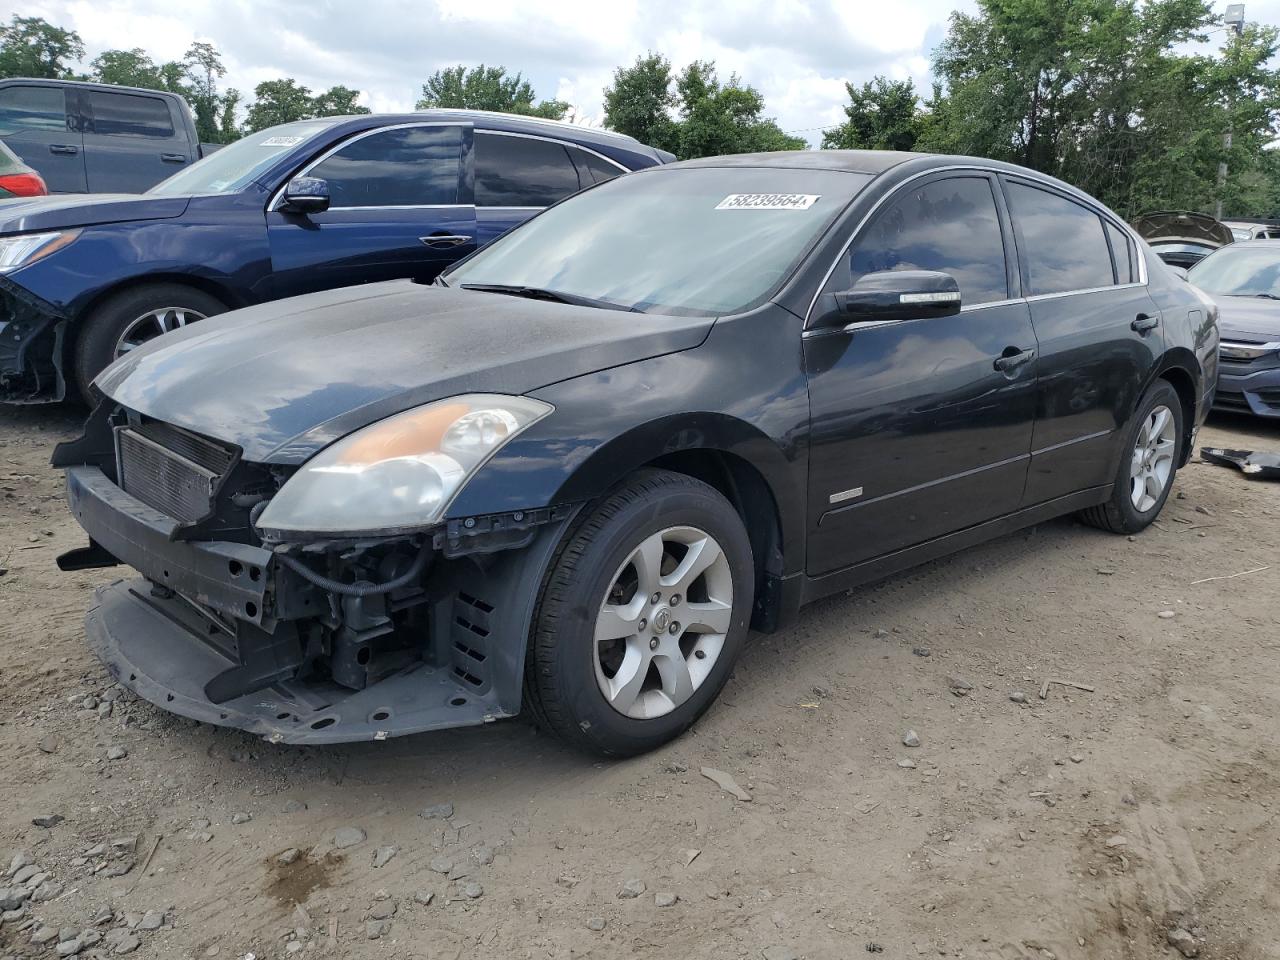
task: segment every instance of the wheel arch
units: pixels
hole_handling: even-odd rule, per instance
[[[59,361],[65,371],[69,362],[73,360],[88,319],[103,303],[118,295],[150,286],[175,285],[190,287],[218,300],[230,310],[248,305],[244,298],[236,293],[231,285],[214,278],[199,276],[178,271],[168,271],[128,277],[95,290],[73,306]]]
[[[1151,380],[1143,387],[1142,396],[1157,380],[1164,380],[1170,383],[1177,393],[1181,402],[1183,421],[1181,444],[1182,448],[1178,466],[1184,466],[1191,456],[1192,439],[1195,434],[1198,404],[1203,391],[1201,387],[1203,376],[1194,353],[1186,348],[1174,348],[1167,353]]]

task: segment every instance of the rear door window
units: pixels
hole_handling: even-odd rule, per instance
[[[454,126],[417,126],[387,129],[354,140],[311,168],[307,175],[328,181],[332,208],[353,207],[402,207],[452,205],[457,203],[461,145],[461,128]]]
[[[30,86],[8,86],[0,89],[0,137],[26,130],[63,131],[68,130],[64,90],[56,87]]]
[[[1005,247],[990,179],[983,177],[956,177],[932,181],[899,194],[856,241],[849,260],[850,273],[831,289],[845,289],[863,275],[874,272],[900,270],[928,270],[948,273],[958,281],[963,304],[971,305],[1008,299]]]
[[[1110,254],[1101,218],[1094,211],[1061,195],[1010,180],[1007,189],[1013,218],[1020,231],[1020,248],[1026,263],[1030,295],[1054,294],[1110,286],[1115,283]]]
[[[474,143],[475,163],[475,201],[477,206],[492,207],[546,207],[581,189],[578,173],[564,144],[554,141],[476,131]]]
[[[129,136],[162,139],[174,138],[175,133],[168,103],[162,99],[143,95],[121,94],[99,91],[88,91],[89,107],[93,125],[92,132],[108,136]]]

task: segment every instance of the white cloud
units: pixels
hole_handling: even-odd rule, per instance
[[[815,143],[821,134],[811,129],[840,121],[845,81],[863,83],[879,72],[895,79],[912,78],[921,90],[928,90],[930,48],[941,36],[952,9],[974,9],[977,0],[903,0],[877,3],[842,0],[685,0],[619,0],[609,3],[564,0],[534,8],[523,0],[376,0],[357,5],[344,0],[187,0],[179,8],[172,0],[36,0],[22,10],[80,32],[91,58],[105,49],[142,47],[158,60],[178,59],[194,39],[210,41],[222,52],[229,73],[223,82],[248,94],[262,81],[287,75],[316,91],[339,83],[362,90],[361,102],[378,112],[412,109],[423,81],[437,69],[459,63],[502,65],[529,78],[540,96],[569,100],[581,116],[597,122],[602,114],[602,92],[616,68],[651,50],[665,54],[678,68],[694,59],[715,60],[723,78],[735,72],[765,95],[768,113],[786,130],[802,130]],[[1280,0],[1252,0],[1249,17],[1273,23],[1280,18]]]

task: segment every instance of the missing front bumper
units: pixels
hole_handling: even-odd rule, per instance
[[[116,681],[139,696],[168,711],[211,724],[243,729],[275,743],[320,744],[383,739],[423,731],[486,723],[516,712],[500,703],[496,685],[481,693],[455,678],[452,670],[420,661],[359,691],[315,681],[281,680],[255,692],[215,704],[206,693],[206,686],[237,663],[208,642],[209,623],[193,608],[176,596],[160,596],[146,580],[120,581],[98,589],[85,620],[89,645]]]
[[[25,404],[56,402],[66,397],[66,385],[62,367],[64,337],[68,319],[61,311],[7,278],[0,277],[0,403]]]

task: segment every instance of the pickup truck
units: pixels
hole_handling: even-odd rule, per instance
[[[172,92],[75,81],[14,78],[0,80],[0,139],[43,178],[51,193],[141,193],[217,148],[200,145],[192,113],[184,98]]]

